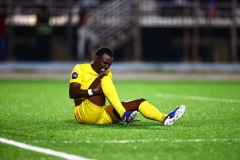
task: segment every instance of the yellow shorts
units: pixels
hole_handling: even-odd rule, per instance
[[[93,103],[87,99],[80,104],[80,105],[75,107],[74,112],[75,117],[77,121],[78,122],[82,124],[104,124],[117,123],[121,121],[117,118],[116,117],[113,112],[113,107],[112,105],[98,106]]]

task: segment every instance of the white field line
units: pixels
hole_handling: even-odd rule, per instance
[[[71,144],[80,143],[86,143],[90,144],[97,143],[104,144],[104,143],[118,144],[135,143],[150,143],[157,142],[178,143],[190,143],[197,142],[195,143],[206,142],[226,142],[233,141],[240,142],[240,138],[232,138],[214,139],[177,139],[173,140],[163,139],[158,139],[158,138],[154,140],[119,140],[101,141],[97,140],[95,141],[91,140],[79,141],[80,140],[74,141],[33,141],[31,142],[39,143],[43,142],[60,143],[67,143]]]
[[[28,150],[29,150],[42,153],[58,157],[69,160],[89,160],[89,159],[74,155],[65,153],[64,152],[60,152],[44,148],[33,146],[26,144],[18,142],[11,140],[6,139],[4,138],[0,138],[0,142],[3,143],[15,146],[21,148]]]
[[[200,142],[219,142],[234,141],[240,141],[240,138],[235,138],[237,139],[188,139],[184,140],[180,139],[172,140],[163,139],[149,140],[134,140],[136,141],[132,140],[117,140],[109,141],[109,143],[133,143],[138,142],[147,143],[152,142],[150,143],[155,142],[166,142],[179,143]]]
[[[221,102],[236,103],[240,103],[240,100],[229,99],[217,98],[213,98],[205,97],[197,96],[181,95],[168,94],[160,93],[159,93],[155,96],[163,98],[172,98],[185,99],[190,100],[205,101]]]

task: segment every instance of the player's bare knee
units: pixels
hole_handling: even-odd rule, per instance
[[[139,100],[141,103],[147,100],[144,98],[140,98]]]

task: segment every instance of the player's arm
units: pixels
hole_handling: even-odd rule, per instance
[[[91,96],[102,94],[102,89],[100,85],[96,86],[93,88],[91,88],[92,95],[89,94],[89,90],[91,89],[85,90],[80,89],[80,84],[76,82],[72,82],[71,84],[70,82],[69,91],[69,96],[71,99],[80,98],[87,98]]]
[[[80,98],[88,97],[89,96],[88,91],[89,90],[81,90],[80,88],[80,84],[76,82],[72,82],[71,84],[70,82],[69,91],[69,96],[71,99]]]
[[[95,81],[91,84],[88,90],[84,90],[80,89],[81,85],[79,84],[81,83],[75,82],[70,83],[69,90],[69,97],[72,99],[79,98],[83,98],[91,96],[92,95],[89,95],[89,91],[88,91],[90,88],[92,93],[93,93],[92,97],[94,95],[99,95],[103,94],[101,86],[101,80],[105,75],[106,77],[106,74],[103,74],[99,75],[99,77],[95,79]]]

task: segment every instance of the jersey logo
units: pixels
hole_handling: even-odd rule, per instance
[[[75,71],[72,75],[72,79],[74,79],[78,78],[78,75]]]

